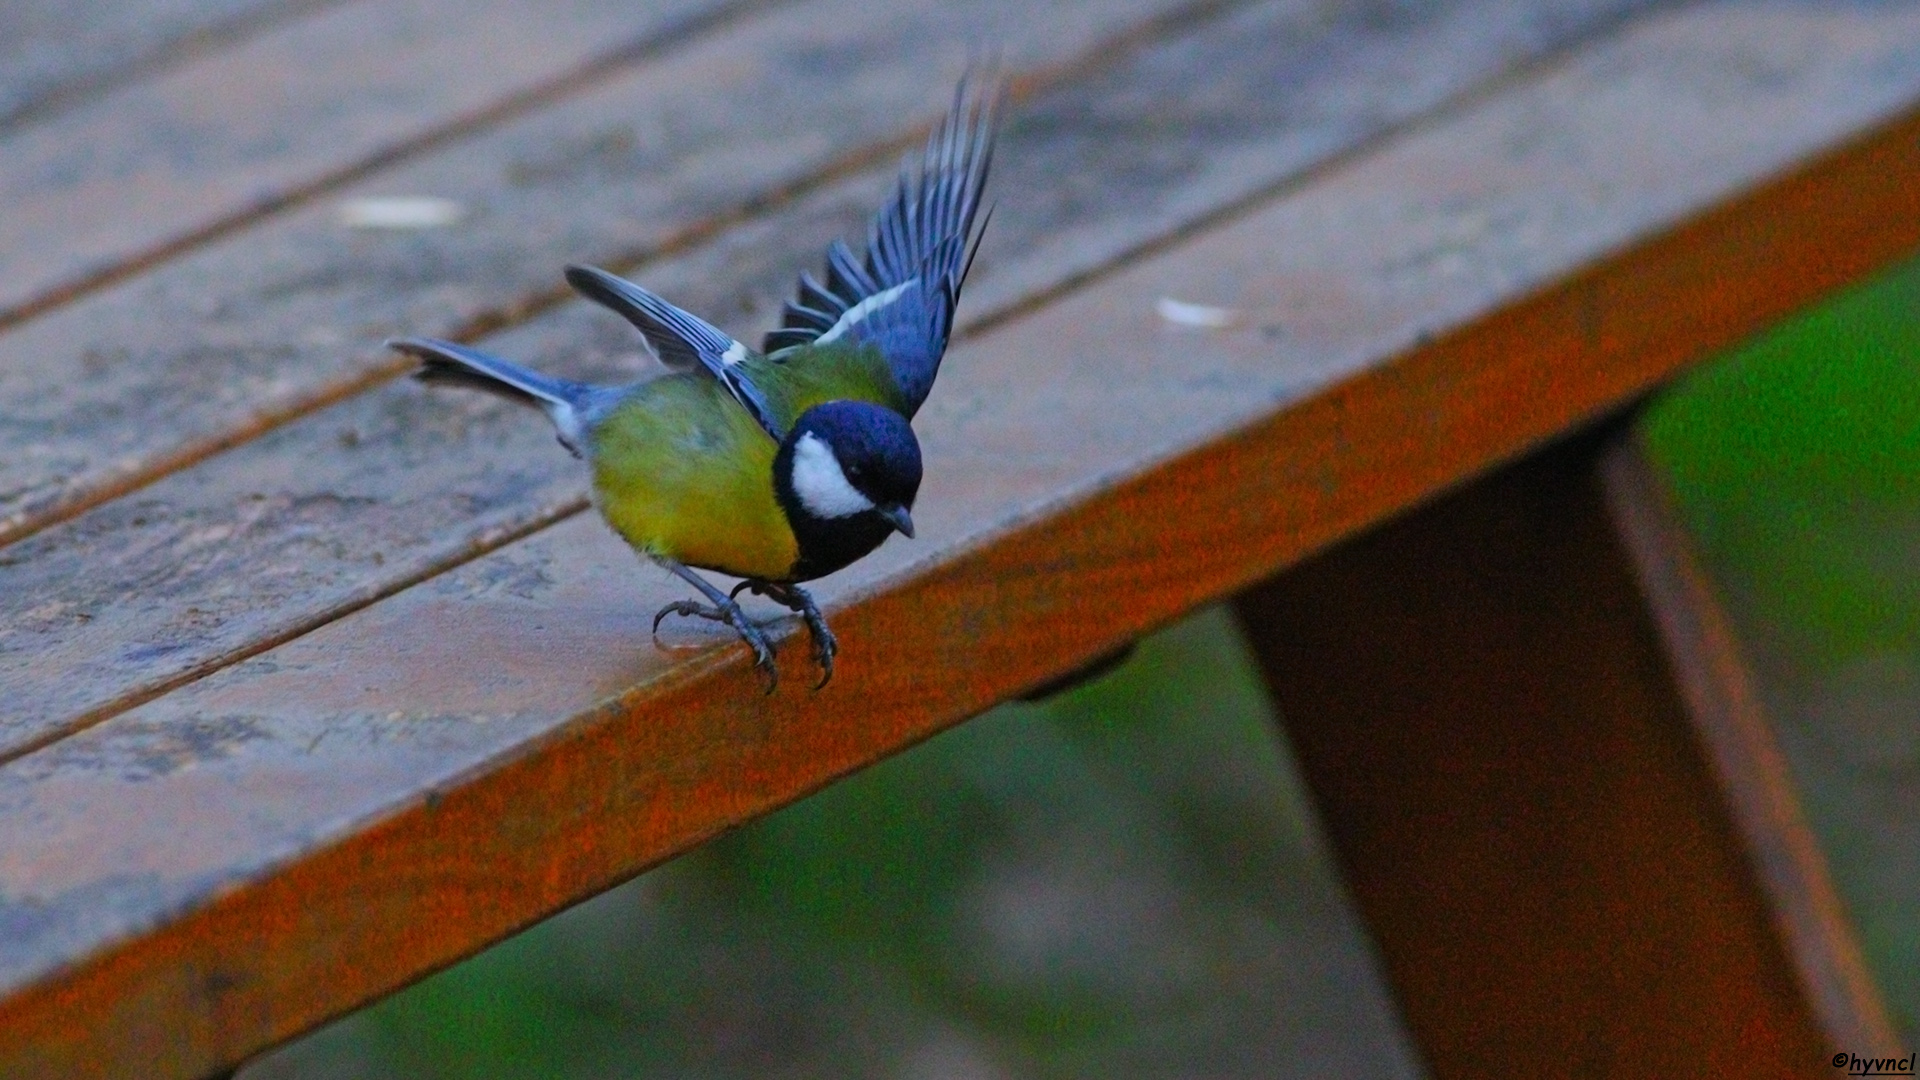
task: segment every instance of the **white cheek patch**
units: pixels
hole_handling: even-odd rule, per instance
[[[817,344],[827,344],[837,339],[875,312],[893,302],[917,283],[909,280],[862,300],[849,309],[825,332],[816,338]]]
[[[852,486],[831,448],[814,434],[806,433],[796,442],[793,460],[792,485],[795,493],[804,508],[815,517],[831,519],[846,517],[873,509],[876,504]]]

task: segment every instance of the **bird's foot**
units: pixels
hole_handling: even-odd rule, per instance
[[[813,645],[813,655],[823,674],[813,689],[820,690],[831,680],[834,670],[834,661],[838,651],[837,639],[828,627],[823,614],[809,593],[797,585],[781,585],[775,583],[748,580],[738,583],[729,596],[736,597],[743,591],[749,591],[757,595],[765,595],[800,615],[808,626]]]
[[[772,694],[777,684],[778,674],[771,645],[763,631],[751,621],[737,603],[730,598],[724,602],[710,606],[689,600],[681,600],[667,604],[657,612],[653,624],[653,631],[656,635],[661,622],[669,615],[687,616],[728,623],[736,630],[755,655],[755,663],[767,676],[767,693]]]

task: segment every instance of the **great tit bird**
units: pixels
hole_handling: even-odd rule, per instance
[[[422,338],[395,339],[388,346],[424,361],[417,379],[486,390],[543,409],[558,429],[560,443],[591,466],[593,501],[609,525],[635,549],[691,584],[709,601],[677,600],[655,614],[654,629],[670,614],[725,621],[750,645],[772,691],[777,675],[769,640],[736,603],[743,589],[768,596],[807,621],[824,686],[832,674],[837,642],[803,583],[833,572],[869,554],[894,531],[913,537],[910,512],[922,479],[922,452],[908,422],[927,397],[951,332],[957,302],[987,220],[976,221],[992,158],[1000,94],[997,86],[975,94],[963,80],[948,117],[930,136],[917,177],[903,170],[893,197],[872,219],[863,259],[838,240],[827,249],[825,284],[806,273],[760,353],[632,282],[593,267],[571,266],[565,278],[576,291],[631,321],[670,373],[626,386],[596,386],[550,377],[456,343]],[[742,579],[731,594],[724,593],[694,571],[697,567]]]

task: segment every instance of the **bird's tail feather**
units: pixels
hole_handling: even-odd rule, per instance
[[[557,425],[562,443],[578,456],[584,415],[594,389],[585,384],[547,376],[498,357],[440,339],[404,338],[387,341],[388,347],[421,360],[423,367],[415,373],[415,378],[427,384],[457,386],[484,391],[519,403],[542,408]]]
[[[528,404],[558,404],[577,405],[584,396],[582,385],[543,375],[501,358],[447,341],[422,338],[404,338],[387,341],[388,347],[419,359],[424,365],[414,376],[422,382],[479,389]]]

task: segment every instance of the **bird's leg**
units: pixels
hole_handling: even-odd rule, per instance
[[[661,622],[668,615],[692,616],[731,624],[755,653],[755,664],[768,674],[767,692],[771,694],[776,686],[778,676],[771,645],[763,632],[750,621],[734,599],[723,593],[686,566],[674,560],[656,557],[655,561],[695,587],[712,602],[711,608],[690,600],[676,601],[665,606],[656,613],[653,626],[655,634]]]
[[[837,640],[828,627],[823,614],[809,593],[797,585],[785,585],[764,581],[746,580],[737,585],[730,595],[736,598],[742,590],[759,595],[765,595],[802,616],[808,626],[814,647],[814,656],[822,670],[822,676],[815,689],[823,688],[832,677],[834,661],[838,649]]]

